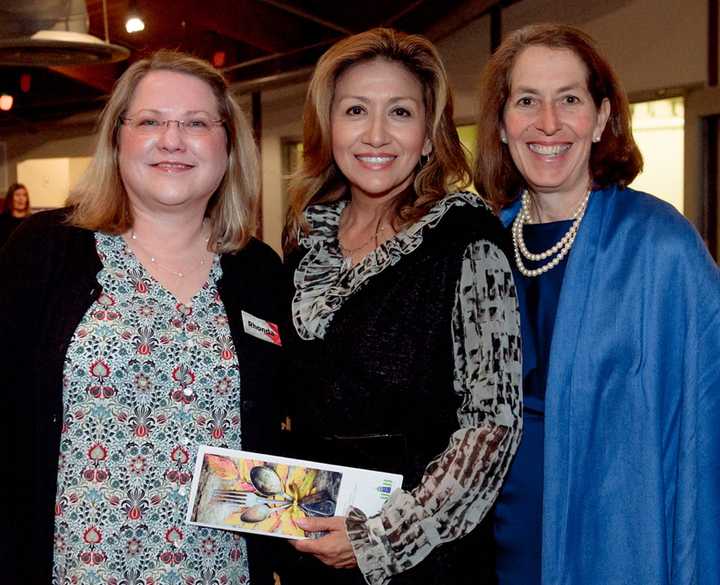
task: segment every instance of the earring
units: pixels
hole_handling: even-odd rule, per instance
[[[500,138],[502,143],[506,144],[508,143],[507,136],[504,130],[501,130],[500,134]]]
[[[600,141],[600,136],[594,136],[592,140],[595,143],[599,143]]]

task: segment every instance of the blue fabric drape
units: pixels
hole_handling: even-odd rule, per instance
[[[545,408],[545,439],[543,501],[543,583],[555,585],[686,585],[717,585],[720,581],[720,274],[694,229],[671,206],[647,194],[613,187],[593,192],[585,216],[569,258],[560,297],[551,348]],[[517,203],[501,214],[507,226],[519,207]]]

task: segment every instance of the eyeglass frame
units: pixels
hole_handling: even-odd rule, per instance
[[[158,120],[159,125],[156,132],[161,133],[167,131],[173,122],[177,124],[178,131],[182,132],[186,134],[192,135],[192,131],[188,132],[186,125],[188,122],[192,122],[194,120],[182,120],[174,119]],[[121,125],[127,125],[133,130],[144,132],[137,127],[127,123],[137,119],[137,117],[118,116],[118,119]],[[212,125],[208,129],[208,134],[213,127],[224,126],[226,121],[222,119],[217,119],[215,120],[208,120],[208,124]],[[157,129],[153,128],[146,132],[148,135],[154,133]],[[195,135],[204,135],[204,131],[200,133]]]

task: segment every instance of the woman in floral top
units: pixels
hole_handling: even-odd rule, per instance
[[[271,417],[280,349],[274,342],[249,335],[243,327],[243,315],[277,325],[283,310],[283,270],[275,253],[251,237],[254,203],[258,188],[258,163],[251,132],[221,75],[205,62],[178,53],[161,52],[130,67],[118,83],[102,115],[98,149],[86,175],[70,197],[68,209],[39,214],[28,220],[0,257],[0,319],[3,386],[6,445],[15,445],[5,465],[13,471],[13,482],[3,482],[3,533],[11,542],[2,552],[3,582],[57,584],[272,583],[271,554],[234,533],[187,525],[185,517],[196,452],[200,444],[269,451],[278,422]]]
[[[340,41],[322,57],[311,81],[305,111],[304,163],[294,185],[286,237],[287,262],[293,272],[292,331],[294,374],[292,427],[299,455],[340,464],[382,469],[404,474],[404,488],[393,493],[377,516],[369,518],[352,508],[346,517],[305,519],[302,526],[309,532],[326,531],[322,538],[294,543],[299,554],[294,570],[282,578],[283,584],[478,583],[476,539],[453,542],[475,528],[494,501],[519,439],[521,427],[519,327],[515,291],[498,221],[474,193],[448,193],[449,186],[467,184],[468,168],[454,125],[446,74],[435,48],[426,39],[378,28]]]

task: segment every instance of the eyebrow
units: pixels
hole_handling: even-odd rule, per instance
[[[368,103],[372,100],[366,96],[344,95],[340,96],[336,96],[337,101],[349,100],[356,100],[364,103]],[[411,101],[417,103],[421,102],[415,98],[408,96],[395,96],[387,100],[391,103],[399,102],[405,100]]]
[[[556,93],[562,93],[568,91],[580,89],[586,89],[579,83],[575,83],[565,86],[561,87],[556,90]],[[511,93],[528,93],[534,95],[539,95],[540,91],[531,87],[521,86],[517,88]]]
[[[212,117],[213,115],[212,113],[206,110],[188,110],[183,113],[183,115],[206,114]],[[146,112],[156,114],[161,114],[165,113],[161,110],[150,108],[142,108],[138,110],[137,109],[137,113]]]

